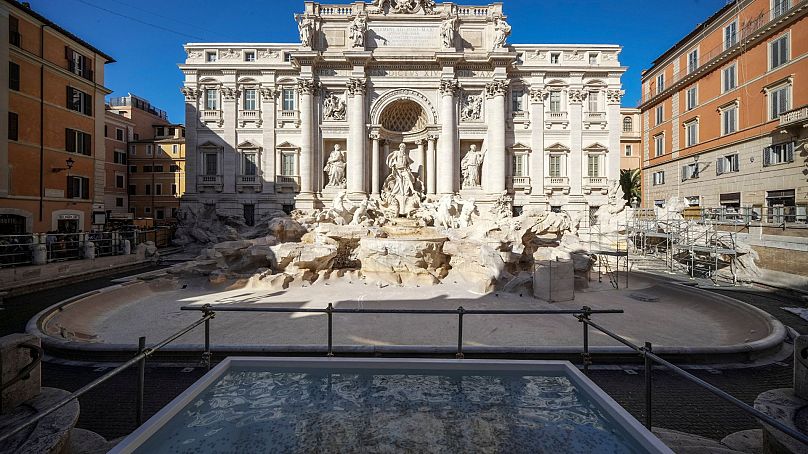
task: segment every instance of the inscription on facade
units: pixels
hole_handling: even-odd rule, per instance
[[[368,48],[432,48],[437,47],[440,42],[438,26],[385,26],[371,25],[368,30]]]

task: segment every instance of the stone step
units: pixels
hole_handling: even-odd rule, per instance
[[[763,452],[763,431],[760,429],[751,429],[732,433],[721,440],[721,443],[731,449],[742,452],[752,454]]]
[[[23,454],[62,453],[68,445],[71,431],[74,427],[79,417],[79,404],[77,400],[73,400],[59,409],[45,417],[35,424],[31,425],[4,442],[0,449],[0,454]],[[59,389],[43,387],[40,394],[13,409],[9,414],[0,417],[0,433],[6,432],[18,426],[21,422],[56,403],[71,394],[67,391]]]
[[[74,428],[70,433],[70,438],[69,443],[64,454],[102,454],[107,452],[113,448],[115,444],[107,441],[104,437],[94,432],[87,430],[78,428]]]

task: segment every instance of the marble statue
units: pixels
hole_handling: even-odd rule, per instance
[[[459,215],[457,221],[457,228],[463,228],[470,227],[472,224],[472,216],[476,210],[476,201],[472,198],[460,202],[461,207]]]
[[[324,165],[324,170],[328,176],[328,182],[325,188],[337,188],[344,189],[346,186],[346,164],[343,153],[340,148],[340,144],[335,144],[333,150],[330,154],[325,166]]]
[[[415,13],[419,8],[426,14],[435,14],[436,2],[433,0],[372,0],[373,11],[382,12],[384,8],[387,4],[395,13],[402,14],[408,14]]]
[[[506,48],[506,39],[510,36],[511,32],[511,26],[506,22],[504,18],[497,17],[494,22],[494,43],[493,50]]]
[[[303,47],[311,47],[314,30],[315,23],[313,18],[302,16],[298,16],[298,24],[300,40]]]
[[[357,48],[364,48],[365,44],[365,36],[367,29],[367,22],[364,16],[358,14],[354,19],[350,26],[349,31],[349,36],[352,42],[352,47]]]
[[[441,36],[442,40],[443,48],[448,49],[455,49],[455,44],[454,42],[455,38],[455,34],[458,26],[459,18],[455,15],[456,16],[451,16],[446,19],[442,21],[440,31]]]
[[[480,170],[484,160],[485,152],[481,151],[477,151],[476,145],[472,144],[469,150],[462,160],[461,162],[462,188],[479,187],[481,186]]]
[[[454,227],[454,215],[456,211],[454,206],[455,204],[453,195],[447,194],[441,198],[437,206],[433,221],[435,227],[439,226],[448,229]]]
[[[513,199],[510,195],[506,189],[500,195],[495,202],[490,211],[493,215],[495,219],[500,220],[510,219],[513,215]]]
[[[323,114],[325,119],[332,120],[345,120],[346,116],[346,103],[343,98],[335,93],[331,93],[323,100]]]
[[[397,149],[390,153],[386,160],[387,165],[391,170],[388,180],[392,179],[393,184],[391,187],[391,193],[398,195],[409,196],[416,193],[416,179],[410,167],[413,162],[406,148],[406,144],[401,143]]]
[[[466,97],[461,110],[461,121],[475,121],[481,119],[482,102],[483,100],[482,96],[478,95],[468,95]]]

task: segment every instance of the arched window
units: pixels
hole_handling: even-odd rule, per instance
[[[623,132],[632,132],[633,130],[633,122],[631,117],[624,117],[623,124]]]

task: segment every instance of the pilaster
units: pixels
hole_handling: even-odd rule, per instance
[[[505,98],[509,85],[509,79],[493,80],[485,86],[486,97],[488,101],[488,113],[486,117],[488,122],[488,144],[484,162],[485,174],[484,189],[490,194],[498,194],[506,189],[506,165],[507,159],[505,147]]]
[[[442,194],[453,194],[455,190],[455,181],[457,177],[458,158],[457,153],[457,139],[456,94],[460,86],[456,79],[442,79],[440,83],[441,103],[441,115],[440,158],[437,163],[437,193]]]
[[[582,106],[583,102],[586,97],[586,92],[579,87],[571,88],[568,92],[568,101],[571,133],[570,134],[570,145],[569,162],[567,164],[571,198],[580,198],[579,202],[583,202],[582,181],[584,161],[583,158],[582,130]]]
[[[297,197],[297,204],[300,208],[309,209],[314,208],[315,202],[315,197],[313,185],[313,167],[314,163],[313,158],[313,128],[314,124],[313,113],[313,97],[316,90],[316,82],[312,79],[299,78],[297,88],[298,88],[300,103],[301,133],[299,163],[300,185],[300,191]]]
[[[223,194],[236,194],[236,176],[240,171],[239,154],[237,150],[236,126],[237,118],[237,102],[239,95],[236,83],[236,70],[222,70],[222,86],[220,90],[220,97],[222,116],[222,131],[220,134],[225,144],[222,157],[222,168]]]
[[[201,93],[195,86],[189,83],[192,75],[186,74],[186,85],[180,89],[184,96],[185,108],[186,144],[191,146],[186,146],[185,161],[185,193],[183,198],[189,195],[197,193],[197,175],[201,175],[201,171],[199,151],[196,146],[198,143],[198,135],[197,131],[199,123],[199,118],[198,103]]]
[[[275,181],[279,172],[276,168],[276,152],[275,148],[276,140],[275,132],[276,116],[276,103],[278,92],[271,80],[273,74],[264,74],[265,80],[270,79],[261,85],[259,92],[261,107],[263,149],[261,155],[261,169],[263,183],[262,194],[275,194]]]
[[[544,103],[549,94],[543,87],[530,88],[529,94],[530,106],[531,134],[531,151],[529,171],[531,179],[531,198],[539,198],[546,201],[546,196],[544,192],[544,150],[545,146],[544,141]]]
[[[347,91],[350,102],[350,111],[349,138],[347,156],[347,188],[349,195],[358,196],[366,195],[366,184],[365,180],[366,170],[366,145],[367,139],[365,115],[365,102],[366,82],[365,78],[351,77],[347,83]]]

